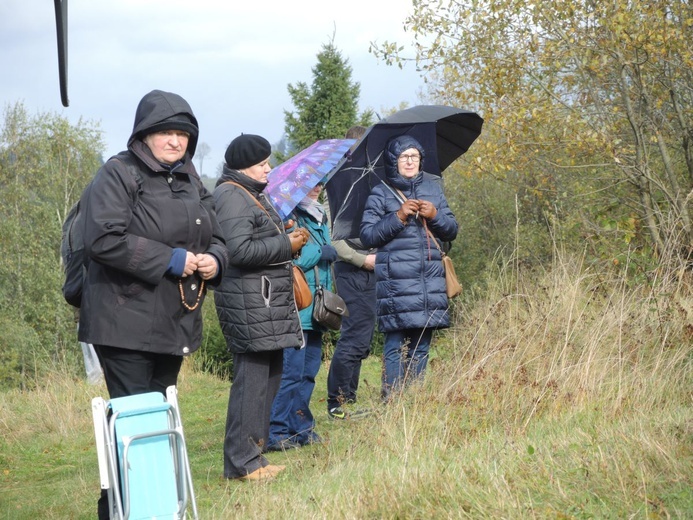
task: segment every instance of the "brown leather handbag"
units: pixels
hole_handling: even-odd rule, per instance
[[[441,248],[432,232],[428,228],[424,223],[425,229],[439,251],[441,255],[442,263],[445,275],[446,287],[446,293],[449,299],[459,296],[464,291],[457,277],[452,260]]]
[[[310,306],[313,300],[313,297],[305,275],[301,268],[296,265],[293,265],[293,286],[295,299],[298,310],[304,309]]]
[[[464,291],[457,277],[451,258],[441,251],[442,257],[442,261],[445,272],[446,286],[446,291],[448,298],[453,298],[458,296]]]

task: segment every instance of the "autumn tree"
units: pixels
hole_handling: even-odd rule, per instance
[[[63,117],[49,113],[30,116],[20,103],[6,108],[0,134],[0,222],[0,280],[0,330],[0,386],[26,386],[32,382],[37,372],[62,361],[71,355],[81,356],[76,339],[76,330],[72,311],[62,298],[61,289],[63,279],[60,255],[61,228],[67,213],[99,166],[104,148],[100,131],[95,125],[82,121],[73,126]]]
[[[367,126],[371,124],[373,116],[372,110],[368,109],[358,115],[358,105],[360,90],[360,83],[352,81],[352,69],[348,62],[335,47],[334,42],[330,40],[317,55],[317,63],[312,69],[313,81],[311,86],[303,82],[288,85],[288,89],[295,111],[285,111],[285,129],[290,149],[297,151],[306,147],[321,139],[341,138],[350,127],[356,124]]]
[[[204,159],[210,155],[211,149],[209,145],[205,142],[201,142],[197,147],[195,157],[199,163],[199,172],[200,176],[203,176],[203,169]]]
[[[538,216],[548,215],[580,227],[579,236],[593,240],[593,244],[618,242],[627,247],[637,244],[653,250],[660,259],[669,252],[689,257],[693,236],[690,211],[693,185],[693,47],[693,9],[687,0],[594,2],[590,1],[492,0],[462,1],[416,0],[413,14],[405,21],[405,28],[416,35],[416,57],[407,57],[396,43],[387,42],[372,49],[389,63],[414,58],[431,81],[431,93],[439,102],[476,109],[486,117],[485,134],[474,147],[474,172],[516,185],[520,203],[526,202]]]

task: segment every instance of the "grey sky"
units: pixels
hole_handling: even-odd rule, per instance
[[[0,97],[3,107],[21,100],[30,113],[60,112],[74,122],[81,118],[100,123],[106,143],[106,158],[124,148],[132,127],[135,108],[142,95],[155,88],[176,92],[188,100],[200,121],[201,140],[212,148],[204,162],[203,173],[213,176],[229,141],[242,132],[262,134],[274,144],[283,136],[284,110],[293,110],[286,86],[301,81],[310,84],[317,54],[335,31],[335,44],[353,68],[352,78],[361,84],[361,109],[372,108],[378,113],[403,103],[419,104],[423,82],[412,63],[402,69],[387,66],[368,52],[370,41],[393,40],[408,47],[413,37],[403,31],[403,21],[412,8],[410,0],[353,0],[341,3],[322,0],[269,1],[175,0],[69,0],[68,82],[69,108],[62,107],[59,91],[55,21],[53,1],[1,0],[0,5]]]

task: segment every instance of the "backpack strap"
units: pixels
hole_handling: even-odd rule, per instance
[[[133,205],[136,205],[139,198],[142,192],[143,179],[139,165],[136,159],[128,154],[122,153],[112,156],[109,160],[114,160],[122,164],[130,174],[135,183],[132,187],[134,187],[133,196]]]

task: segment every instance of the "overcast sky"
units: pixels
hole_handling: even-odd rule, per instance
[[[50,112],[60,113],[76,123],[80,117],[100,124],[106,144],[106,157],[123,150],[131,132],[136,105],[144,94],[155,88],[179,93],[191,104],[201,127],[200,141],[211,146],[211,154],[204,159],[203,174],[214,176],[229,141],[242,132],[261,134],[274,144],[283,137],[284,110],[293,110],[286,86],[301,81],[312,84],[316,56],[335,33],[334,43],[353,68],[352,79],[361,84],[360,109],[371,108],[379,113],[403,103],[420,104],[423,81],[411,62],[401,69],[383,64],[368,52],[370,42],[396,41],[408,48],[414,38],[403,30],[403,22],[412,9],[411,0],[352,0],[343,3],[326,0],[196,0],[68,0],[68,108],[62,107],[59,89],[54,2],[31,0],[0,0],[0,98],[3,108],[20,100],[31,114]]]

